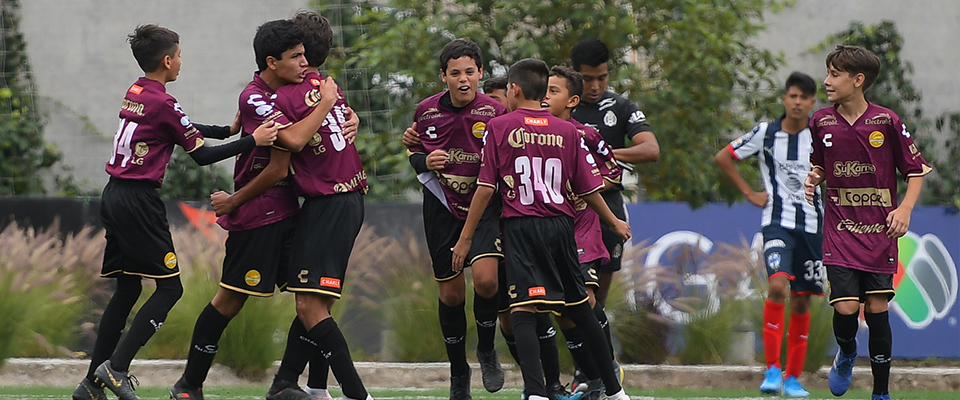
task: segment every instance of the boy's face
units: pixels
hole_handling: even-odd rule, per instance
[[[542,101],[541,106],[548,109],[552,115],[559,117],[567,110],[575,107],[579,102],[579,96],[571,96],[566,86],[567,81],[565,77],[558,76],[549,77],[547,93]]]
[[[482,68],[477,66],[476,62],[470,57],[465,55],[458,58],[449,60],[446,71],[441,71],[441,76],[448,87],[453,105],[457,107],[464,107],[474,100],[476,95],[479,81],[482,74]]]
[[[826,89],[828,101],[833,102],[837,102],[849,98],[862,84],[864,79],[863,74],[859,74],[853,75],[847,72],[839,70],[831,64],[828,69],[828,74],[824,81]]]
[[[608,69],[608,63],[603,63],[595,67],[587,65],[580,65],[580,72],[583,78],[583,101],[587,103],[594,104],[600,101],[604,93],[608,83],[609,74]]]
[[[181,50],[179,44],[177,44],[173,56],[166,56],[170,57],[169,66],[167,77],[168,83],[176,80],[178,76],[181,69],[182,64],[181,55]]]
[[[287,83],[298,83],[302,82],[307,69],[307,62],[304,56],[304,48],[301,43],[283,52],[280,60],[275,60],[271,66],[278,77]]]
[[[506,89],[493,89],[486,95],[488,96],[504,105],[506,108],[507,104],[507,100]]]
[[[792,119],[803,119],[807,118],[815,103],[814,96],[803,92],[798,86],[790,86],[782,98],[782,102],[787,116]]]

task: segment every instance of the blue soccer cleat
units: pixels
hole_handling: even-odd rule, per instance
[[[853,369],[856,359],[856,353],[850,354],[845,354],[840,350],[838,350],[828,376],[829,385],[831,393],[836,396],[841,396],[849,389],[851,382]]]
[[[873,394],[872,395],[871,400],[890,400],[890,396],[889,393],[881,395]]]
[[[767,394],[779,395],[782,391],[783,381],[781,374],[781,370],[775,366],[770,366],[764,374],[765,378],[760,387],[760,393]]]
[[[796,398],[802,398],[809,397],[810,393],[806,391],[802,384],[799,381],[797,377],[792,376],[788,376],[784,381],[783,386],[783,395],[787,397]]]

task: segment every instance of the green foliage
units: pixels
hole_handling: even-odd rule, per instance
[[[710,311],[705,301],[698,299],[690,299],[689,304],[691,318],[683,325],[682,332],[683,346],[677,355],[682,364],[719,364],[723,362],[727,354],[735,327],[742,315],[742,303],[731,299],[723,301],[715,312]]]
[[[204,166],[198,165],[181,147],[176,146],[166,170],[160,196],[166,199],[207,199],[210,194],[220,190],[229,191],[233,185],[233,181],[224,170],[215,164]]]
[[[622,279],[614,279],[611,283],[610,291],[606,305],[609,314],[614,316],[611,325],[613,335],[619,343],[621,350],[618,359],[623,363],[658,364],[665,362],[670,355],[669,340],[672,324],[664,318],[658,316],[650,299],[641,299],[631,305],[627,300],[626,286]]]
[[[956,167],[960,149],[957,144],[960,139],[960,110],[945,113],[933,119],[926,117],[921,106],[922,94],[912,83],[911,78],[914,69],[912,63],[901,58],[900,54],[903,48],[903,38],[892,21],[884,20],[874,25],[865,25],[860,22],[854,22],[846,29],[829,36],[810,50],[819,52],[839,43],[861,46],[874,52],[880,59],[881,67],[876,82],[864,95],[869,101],[892,110],[901,117],[929,163],[935,171],[925,179],[923,202],[960,207],[960,171]],[[934,129],[940,133],[941,140],[934,139]],[[904,192],[901,182],[900,194]]]
[[[727,133],[745,131],[753,122],[750,113],[767,111],[773,99],[763,91],[779,85],[773,81],[776,68],[782,64],[782,57],[753,46],[750,39],[763,30],[763,11],[780,9],[784,3],[777,0],[744,0],[706,3],[691,0],[623,1],[485,1],[392,0],[384,7],[360,6],[361,12],[354,21],[365,29],[345,57],[345,63],[376,78],[375,86],[388,89],[396,103],[391,119],[404,122],[388,137],[397,142],[400,130],[412,121],[411,113],[419,100],[445,89],[440,79],[438,54],[443,45],[457,36],[475,40],[484,51],[486,75],[505,73],[505,67],[525,57],[537,57],[552,65],[568,64],[570,48],[582,38],[596,37],[606,42],[614,53],[611,87],[643,105],[661,145],[661,157],[658,163],[640,166],[641,183],[653,200],[684,200],[696,206],[708,201],[739,198],[739,193],[730,186],[718,186],[722,176],[712,164],[713,154],[720,148]],[[390,147],[378,148],[377,160],[396,154]],[[748,178],[757,174],[748,168]]]

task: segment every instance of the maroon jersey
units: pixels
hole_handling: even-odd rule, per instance
[[[175,98],[165,92],[165,84],[141,76],[128,90],[121,105],[119,127],[114,139],[112,155],[106,164],[106,171],[110,176],[123,179],[148,181],[160,188],[170,158],[175,145],[181,145],[188,154],[203,146],[204,142],[203,137],[190,121]]]
[[[439,103],[446,91],[430,97],[420,102],[414,116],[421,143],[410,148],[409,152],[428,154],[437,149],[446,150],[448,156],[443,169],[431,172],[436,174],[442,190],[442,196],[451,212],[461,220],[465,220],[476,186],[476,182],[480,167],[480,154],[483,147],[483,135],[491,118],[504,114],[506,110],[502,104],[483,94],[478,93],[473,101],[458,111],[448,109]]]
[[[356,146],[346,140],[342,133],[342,125],[346,122],[345,111],[348,106],[338,88],[341,99],[336,101],[332,110],[326,117],[321,126],[304,148],[291,158],[291,172],[298,194],[305,197],[312,197],[357,191],[366,192],[368,186],[365,173]],[[307,117],[320,101],[319,87],[325,78],[318,73],[310,72],[300,84],[283,86],[278,90],[277,107],[285,111],[292,121],[296,122]]]
[[[600,259],[601,266],[609,261],[609,254],[603,242],[599,215],[591,208],[582,202],[575,205],[575,235],[578,248],[578,257],[581,264]],[[607,180],[614,184],[620,184],[622,171],[616,163],[612,150],[596,130],[572,118],[567,121],[572,123],[583,138],[586,146],[593,158],[602,178]]]
[[[229,214],[218,218],[218,224],[225,229],[231,231],[248,230],[277,222],[295,214],[299,211],[299,202],[289,182],[283,180],[260,195],[248,201]],[[269,86],[258,74],[254,74],[253,79],[241,93],[238,101],[242,125],[242,136],[251,135],[262,123],[273,121],[280,127],[288,126],[292,121],[273,105],[277,96]],[[234,169],[235,190],[238,190],[255,178],[270,162],[270,147],[254,147],[252,150],[238,154]]]
[[[810,120],[809,126],[812,137],[811,165],[824,169],[827,188],[825,203],[823,259],[824,264],[841,266],[876,273],[897,273],[897,239],[888,238],[886,220],[887,214],[897,208],[897,171],[905,177],[922,176],[932,170],[920,153],[905,125],[893,111],[870,103],[865,112],[852,126],[838,112],[836,106],[826,107],[816,112]]]
[[[581,135],[572,124],[553,116],[546,110],[519,109],[513,112],[490,120],[487,127],[478,184],[492,187],[499,190],[503,199],[503,218],[530,216],[540,217],[567,216],[574,217],[573,195],[583,196],[600,190],[604,184]]]

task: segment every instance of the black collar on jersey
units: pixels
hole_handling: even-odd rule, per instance
[[[467,107],[466,106],[462,107],[457,107],[453,105],[450,92],[448,91],[443,94],[439,100],[439,104],[443,107],[456,113],[458,113]]]

